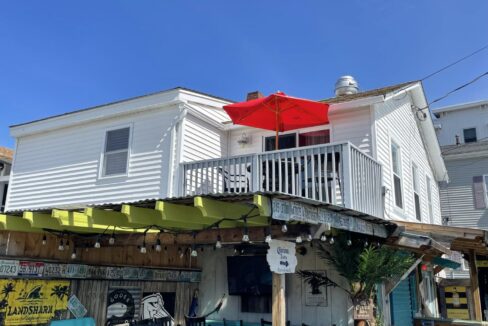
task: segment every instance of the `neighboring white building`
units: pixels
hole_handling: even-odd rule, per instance
[[[0,147],[0,212],[4,212],[6,202],[8,189],[9,179],[12,163],[13,151],[5,147]]]
[[[450,183],[441,183],[440,188],[442,214],[444,223],[452,226],[488,229],[488,101],[480,101],[441,108],[434,111],[436,118],[435,124],[443,155],[450,179]],[[458,278],[469,278],[465,263],[461,270],[453,271],[451,276]]]

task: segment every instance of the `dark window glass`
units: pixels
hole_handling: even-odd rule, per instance
[[[7,194],[8,188],[8,184],[5,184],[4,186],[2,199],[1,200],[0,211],[3,211],[6,203]]]
[[[396,175],[394,175],[394,185],[395,199],[395,203],[397,207],[402,208],[403,206],[402,200],[401,183],[401,178]]]
[[[283,149],[294,148],[296,147],[296,133],[291,133],[293,134],[289,134],[279,135],[278,141],[279,143],[279,150]],[[275,150],[275,136],[265,137],[265,151],[270,151]]]
[[[299,136],[299,147],[316,145],[322,144],[325,144],[330,142],[330,131],[328,130],[318,130],[320,131],[316,131],[304,133],[300,133]]]
[[[465,143],[477,142],[476,128],[469,128],[463,130],[464,140]]]
[[[420,198],[418,194],[416,193],[414,194],[415,206],[415,211],[417,220],[421,220],[420,200]]]

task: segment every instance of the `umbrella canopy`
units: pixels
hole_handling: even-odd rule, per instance
[[[277,92],[266,97],[224,106],[224,109],[235,124],[276,131],[276,144],[275,148],[278,149],[278,133],[284,131],[326,124],[329,122],[327,113],[328,109],[328,104],[318,102],[289,96],[281,92]]]

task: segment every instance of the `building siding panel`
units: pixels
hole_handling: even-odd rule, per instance
[[[387,190],[385,198],[385,214],[388,219],[402,219],[416,221],[414,203],[412,168],[412,162],[418,166],[422,223],[432,223],[428,218],[428,207],[427,198],[426,175],[432,180],[432,192],[433,220],[434,224],[441,224],[441,219],[438,187],[429,161],[415,116],[411,108],[411,101],[409,95],[399,100],[390,100],[375,106],[376,158],[383,166],[383,183]],[[403,195],[404,209],[400,210],[394,207],[391,162],[391,140],[395,141],[401,148]]]
[[[118,117],[69,128],[65,128],[19,138],[17,142],[16,163],[13,170],[7,210],[39,209],[53,207],[80,207],[84,205],[133,201],[150,198],[160,198],[165,196],[165,188],[160,187],[167,182],[168,172],[169,163],[171,139],[171,131],[177,122],[180,110],[174,107]],[[106,129],[127,125],[131,125],[132,133],[127,176],[112,178],[98,178]]]

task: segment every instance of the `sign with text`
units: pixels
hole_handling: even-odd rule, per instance
[[[70,290],[70,282],[57,280],[56,281],[36,280],[0,280],[0,289],[2,289],[2,298],[0,308],[0,314],[2,314],[3,325],[29,325],[46,324],[57,315],[66,310],[67,306],[68,297]]]
[[[273,198],[272,201],[272,218],[277,220],[288,221],[298,221],[311,224],[323,224],[328,223],[334,228],[339,229],[386,238],[387,234],[386,228],[382,225],[369,222],[356,217],[332,211],[328,209],[294,201],[290,201]]]
[[[291,242],[284,241],[278,240],[274,240],[269,244],[270,248],[268,250],[266,257],[271,271],[278,274],[295,273],[295,269],[297,264],[296,252],[296,248],[295,243]]]
[[[73,314],[76,319],[82,318],[87,314],[87,310],[77,297],[73,294],[69,299],[68,303],[68,307],[69,311]]]
[[[31,277],[53,279],[95,279],[118,280],[140,280],[155,281],[180,282],[199,283],[201,278],[201,271],[197,270],[182,270],[129,267],[94,266],[90,265],[78,264],[48,263],[32,261],[5,260],[0,260],[0,277]]]

